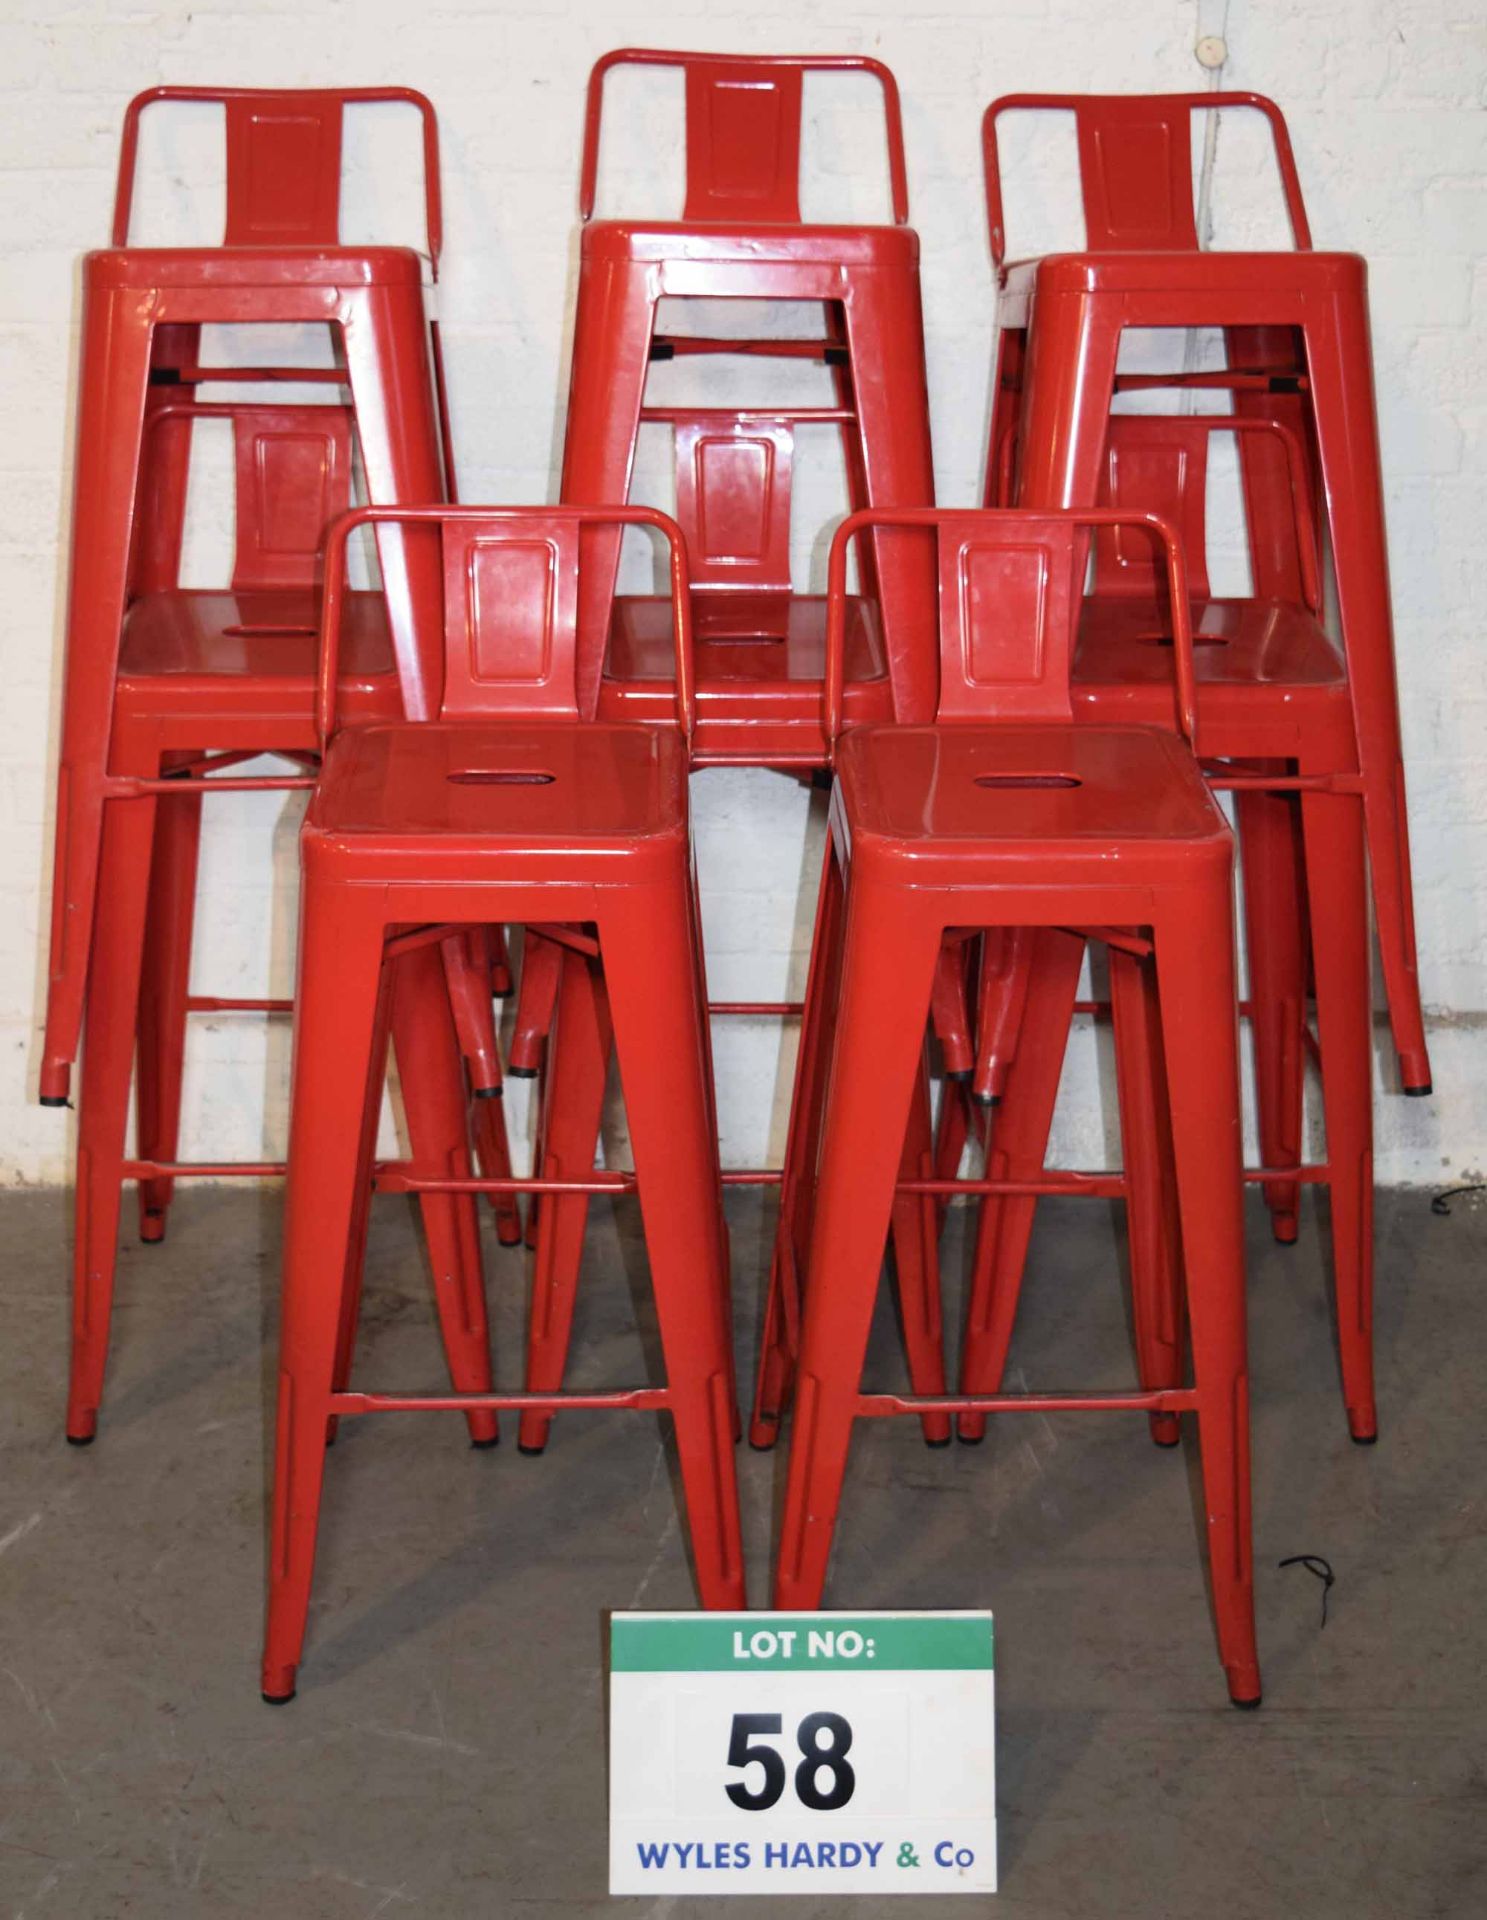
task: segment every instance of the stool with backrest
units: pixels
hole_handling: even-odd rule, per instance
[[[829,1059],[801,1071],[823,1111],[810,1126],[797,1105],[791,1132],[819,1144],[819,1159],[800,1173],[815,1189],[775,1603],[785,1609],[820,1605],[854,1420],[924,1411],[920,1395],[862,1391],[863,1364],[886,1228],[901,1180],[899,1145],[946,929],[1024,926],[1043,949],[1029,989],[1061,967],[1068,927],[1098,927],[1137,971],[1130,998],[1145,1006],[1146,1080],[1159,1077],[1171,1111],[1169,1137],[1193,1359],[1193,1385],[1179,1386],[1141,1323],[1154,1303],[1136,1301],[1142,1387],[1137,1393],[952,1396],[938,1405],[956,1413],[1122,1408],[1164,1419],[1196,1413],[1201,1444],[1210,1568],[1221,1661],[1236,1705],[1258,1704],[1250,1541],[1247,1395],[1230,832],[1177,732],[1074,724],[1068,682],[1090,528],[1135,522],[1165,543],[1174,612],[1179,711],[1190,736],[1194,722],[1193,665],[1180,546],[1173,528],[1155,516],[1091,512],[940,512],[913,517],[939,533],[941,690],[937,725],[852,728],[837,743],[828,886],[840,892],[825,969],[835,990]],[[825,726],[834,738],[841,721],[839,596],[848,540],[875,516],[846,520],[833,542]],[[957,1182],[966,1193],[996,1191],[1000,1182]],[[1040,1190],[1068,1190],[1078,1176],[1041,1181]]]
[[[186,1013],[287,1012],[292,1003],[188,995],[200,809],[207,792],[304,789],[314,785],[318,553],[325,525],[348,504],[352,427],[345,407],[175,401],[151,414],[150,441],[203,417],[229,420],[236,450],[236,563],[226,591],[178,586],[179,535],[171,558],[161,521],[142,517],[153,551],[124,619],[112,706],[95,933],[88,959],[85,1032],[79,1099],[72,1368],[66,1434],[79,1445],[95,1436],[107,1357],[123,1183],[138,1182],[143,1234],[158,1241],[176,1178],[261,1177],[283,1172],[282,1163],[181,1162],[176,1158]],[[388,1007],[414,1167],[426,1173],[468,1173],[464,1069],[444,1044],[449,1012],[439,953],[432,949],[407,956]],[[468,1195],[428,1193],[421,1206],[453,1379],[468,1391],[490,1384],[475,1204]],[[401,717],[403,706],[382,595],[360,590],[349,597],[339,701],[347,725]],[[305,770],[286,776],[235,776],[230,769],[266,751],[299,759]],[[136,1152],[126,1156],[129,1090],[138,1060]],[[470,1423],[479,1444],[495,1440],[495,1419],[482,1411]]]
[[[692,705],[685,552],[676,523],[648,509],[454,508],[425,510],[364,509],[338,522],[327,557],[320,713],[325,765],[302,835],[303,887],[270,1582],[262,1692],[275,1702],[293,1695],[306,1623],[329,1423],[346,1414],[410,1408],[552,1409],[558,1405],[669,1410],[673,1422],[703,1605],[740,1608],[745,1600],[733,1447],[735,1416],[723,1227],[703,971],[691,872],[687,796]],[[500,1183],[527,1192],[635,1190],[641,1207],[667,1382],[604,1392],[429,1397],[352,1391],[343,1364],[356,1284],[355,1257],[375,1173],[370,1159],[388,957],[459,927],[549,922],[581,929],[587,966],[602,970],[604,1017],[614,1028],[636,1172]],[[346,536],[358,524],[386,525],[395,517],[435,531],[442,542],[447,672],[436,714],[425,722],[332,731]],[[598,522],[656,527],[671,542],[677,723],[665,728],[584,719],[575,672],[580,532]],[[488,1191],[491,1181],[453,1181],[433,1187]]]
[[[135,98],[126,115],[111,245],[85,261],[77,441],[47,1022],[41,1078],[42,1102],[64,1104],[81,1026],[107,784],[114,695],[126,609],[139,582],[159,579],[178,549],[189,422],[168,417],[148,459],[145,444],[154,418],[215,381],[324,382],[348,389],[367,492],[373,500],[428,501],[444,497],[437,396],[420,256],[404,246],[341,246],[338,235],[342,119],[347,104],[396,101],[413,105],[422,117],[429,261],[436,263],[441,243],[437,131],[431,103],[407,88],[285,91],[159,87]],[[211,101],[223,105],[227,141],[226,230],[220,247],[147,248],[128,244],[140,118],[156,102]],[[324,370],[204,365],[199,351],[202,326],[329,325],[342,363]],[[418,606],[434,579],[427,554],[392,530],[380,550],[393,649],[417,707],[431,676],[418,631]],[[294,459],[275,461],[277,481]]]
[[[1255,93],[1156,96],[1014,95],[993,102],[983,121],[988,204],[1003,338],[992,439],[992,462],[1011,471],[1009,499],[1030,507],[1087,505],[1098,499],[1112,397],[1119,385],[1172,384],[1172,376],[1129,376],[1116,371],[1122,335],[1133,328],[1220,328],[1228,334],[1232,369],[1189,378],[1233,393],[1234,412],[1267,416],[1302,431],[1321,486],[1362,783],[1375,916],[1394,1040],[1406,1093],[1428,1093],[1430,1074],[1419,991],[1365,268],[1358,254],[1314,252],[1288,134],[1278,107]],[[1190,129],[1194,114],[1233,108],[1257,110],[1269,124],[1295,247],[1291,252],[1201,251],[1195,225]],[[1026,108],[1072,113],[1076,127],[1086,232],[1085,251],[1008,261],[996,128],[1001,115]],[[1290,547],[1289,485],[1278,450],[1257,443],[1244,449],[1246,492],[1261,544]]]
[[[640,427],[661,425],[672,435],[677,518],[688,538],[697,657],[698,720],[693,765],[769,766],[808,774],[824,767],[819,693],[824,664],[825,598],[794,591],[789,561],[797,432],[807,425],[840,430],[851,505],[924,505],[934,497],[915,233],[910,229],[897,86],[881,63],[856,56],[727,56],[624,50],[601,58],[590,77],[581,195],[584,227],[563,477],[564,500],[595,503],[628,498]],[[885,528],[863,544],[858,592],[848,602],[845,703],[853,721],[928,718],[934,703],[932,548],[918,529]],[[605,78],[618,66],[678,67],[685,73],[687,185],[680,221],[594,220]],[[883,89],[893,225],[814,225],[802,219],[799,185],[803,82],[808,73],[864,72]],[[673,698],[669,609],[664,596],[614,592],[616,545],[608,528],[588,533],[579,629],[579,685],[605,718],[664,719]],[[544,1047],[565,961],[552,942],[528,942],[510,1056],[512,1071],[530,1075],[546,1059],[541,1148],[571,1165],[592,1166],[602,1092],[602,1013],[584,1065]],[[654,361],[722,354],[761,360],[823,359],[833,372],[834,404],[828,407],[663,405],[647,399],[647,376]],[[544,1204],[529,1351],[529,1385],[549,1387],[561,1381],[586,1205],[581,1196]],[[768,339],[658,332],[657,306],[665,298],[797,302],[825,312],[819,338]],[[944,1376],[923,1204],[901,1207],[894,1242],[916,1380],[927,1390]],[[916,1100],[904,1152],[917,1168],[931,1151],[927,1078]],[[946,968],[950,998],[937,1008],[936,1028],[951,1048],[970,1024]],[[523,1446],[540,1451],[551,1423],[537,1414],[522,1423]],[[943,1445],[949,1427],[931,1416],[925,1437]]]
[[[1112,418],[1101,502],[1110,508],[1160,513],[1182,529],[1207,777],[1210,788],[1234,792],[1241,833],[1257,1085],[1271,1072],[1268,1097],[1257,1101],[1262,1177],[1280,1238],[1295,1238],[1299,1181],[1326,1185],[1344,1399],[1352,1437],[1370,1443],[1377,1435],[1372,1353],[1372,1104],[1366,867],[1361,789],[1347,680],[1342,660],[1319,623],[1320,590],[1302,453],[1288,427],[1261,419],[1195,414]],[[1172,620],[1160,556],[1138,528],[1125,527],[1097,538],[1093,590],[1082,604],[1073,691],[1074,718],[1094,725],[1179,726],[1172,674]],[[1301,590],[1217,598],[1208,587],[1206,503],[1210,445],[1222,433],[1273,439],[1289,454],[1293,479],[1293,565]],[[989,1171],[1014,1184],[1036,1175],[1043,1164],[1077,982],[1066,973],[1061,984],[1041,983],[1039,1029],[1015,1055],[993,1126]],[[1036,1198],[1020,1193],[983,1202],[960,1384],[967,1393],[996,1391],[1005,1367]],[[1319,1165],[1302,1166],[1302,1064],[1309,1051],[1320,1066],[1327,1154]],[[1272,880],[1279,837],[1282,861],[1293,838],[1303,844],[1302,893],[1286,907]],[[1289,979],[1309,946],[1318,1031],[1313,1041],[1297,988],[1282,993],[1253,983]],[[1159,1182],[1162,1151],[1153,1143],[1127,1155],[1128,1169]],[[961,1422],[962,1438],[979,1439],[985,1420],[970,1415]]]
[[[85,1101],[79,1164],[78,1329],[69,1435],[92,1437],[107,1338],[130,1066],[138,1014],[139,1129],[136,1160],[143,1239],[161,1239],[175,1179],[186,1014],[288,1011],[287,1003],[188,994],[201,799],[237,763],[269,750],[312,760],[318,553],[324,523],[347,502],[354,441],[370,474],[393,492],[442,492],[436,336],[425,337],[418,257],[400,249],[334,249],[342,111],[346,102],[409,101],[422,113],[431,254],[439,247],[437,137],[431,106],[405,89],[296,94],[163,88],[137,98],[126,117],[113,250],[90,258],[59,818],[46,1100],[61,1102],[74,1043],[51,1045],[81,1011],[78,984],[106,975],[101,1009],[88,1019],[93,1088]],[[207,98],[223,103],[228,132],[227,245],[216,249],[131,250],[127,242],[140,114],[152,101]],[[205,419],[229,423],[235,444],[236,558],[226,591],[183,589],[180,579],[187,490],[196,424]],[[394,660],[399,638],[417,686],[411,568],[390,542],[391,614],[381,594],[358,594],[347,717],[402,712]],[[260,320],[299,316],[341,329],[348,365],[321,369],[203,364],[202,322],[232,316]],[[112,934],[99,952],[93,937],[100,840],[84,829],[116,806],[114,871],[103,879]],[[488,1000],[466,1046],[474,1089],[490,1092],[495,1043]],[[285,400],[212,402],[196,397],[203,386],[226,381],[271,385]],[[481,1102],[479,1131],[487,1161],[506,1165],[498,1103]],[[306,383],[351,388],[351,406],[300,404]],[[309,772],[288,781],[231,778],[231,789],[311,784]],[[435,1267],[453,1276],[460,1263],[447,1255]],[[207,1166],[208,1174],[266,1169]]]

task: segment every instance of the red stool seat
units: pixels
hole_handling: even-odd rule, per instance
[[[820,726],[820,689],[825,670],[826,604],[824,597],[743,594],[712,600],[694,595],[698,716],[693,760],[704,764],[714,750],[732,758],[746,735],[760,761],[776,752],[792,760],[819,760],[824,750]],[[661,720],[672,706],[673,657],[669,603],[656,597],[617,597],[599,711],[604,717]],[[867,600],[852,600],[846,638],[847,710],[854,725],[893,718],[892,688],[877,609]]]
[[[311,588],[266,588],[260,589],[166,590],[143,594],[126,612],[120,646],[119,669],[121,678],[191,678],[250,677],[256,682],[314,682],[318,664],[318,594]],[[376,679],[394,674],[395,662],[384,600],[376,593],[355,594],[348,603],[345,641],[341,660],[343,689],[372,694]],[[390,690],[395,705],[401,704],[395,684]]]
[[[713,269],[730,266],[743,273],[752,262],[828,267],[887,268],[917,272],[919,255],[918,233],[905,226],[884,226],[723,222],[591,220],[584,229],[582,246],[585,264],[623,260],[663,262],[668,270],[660,291],[679,295],[710,290],[687,285],[687,269],[694,263]]]
[[[180,288],[261,288],[278,284],[287,292],[304,287],[348,288],[362,286],[417,288],[429,277],[424,256],[410,247],[381,245],[349,247],[340,244],[300,247],[258,244],[209,249],[119,247],[92,251],[84,259],[85,282],[91,292]],[[159,317],[166,322],[173,317],[167,312]]]
[[[356,728],[337,737],[324,762],[314,812],[318,833],[346,837],[316,856],[336,862],[390,857],[377,836],[390,832],[397,846],[407,848],[409,833],[424,831],[457,841],[463,834],[477,837],[483,847],[550,841],[623,856],[638,853],[634,841],[684,832],[688,756],[679,737],[639,725],[591,723],[580,727],[517,721],[513,723],[462,722]],[[434,864],[444,851],[443,838],[438,849],[409,849],[413,862]],[[502,796],[498,814],[491,804],[494,789]]]
[[[1204,693],[1205,717],[1222,709],[1227,697],[1260,691],[1269,701],[1280,689],[1332,699],[1347,699],[1346,670],[1336,647],[1307,609],[1286,603],[1239,599],[1209,599],[1195,603],[1192,610],[1195,676]],[[1129,687],[1145,723],[1150,689],[1160,687],[1169,705],[1173,687],[1171,629],[1160,609],[1147,602],[1091,596],[1082,615],[1075,664],[1075,703],[1079,706],[1081,681],[1110,689],[1101,699],[1102,714],[1110,718],[1116,687]]]
[[[1031,881],[1044,843],[1058,842],[1061,874],[1083,855],[1108,874],[1112,859],[1140,885],[1140,862],[1147,857],[1144,844],[1217,838],[1229,858],[1229,833],[1184,743],[1175,736],[1144,728],[992,725],[853,729],[843,738],[837,756],[838,779],[852,779],[852,859],[906,860],[924,885],[956,885],[963,859],[980,860],[987,841],[997,842],[999,860],[1020,842],[1027,845]]]

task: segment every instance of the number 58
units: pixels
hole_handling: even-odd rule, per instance
[[[845,1717],[831,1712],[815,1712],[800,1721],[795,1738],[802,1757],[795,1770],[795,1792],[802,1805],[820,1811],[838,1810],[850,1801],[856,1785],[854,1770],[845,1757],[852,1745],[853,1731]],[[726,1764],[737,1769],[757,1765],[763,1769],[763,1782],[756,1791],[741,1781],[725,1785],[729,1799],[740,1809],[755,1811],[772,1808],[784,1794],[787,1775],[786,1761],[777,1748],[754,1736],[781,1733],[783,1723],[780,1714],[734,1714]],[[818,1785],[818,1774],[827,1773],[830,1783],[824,1793]]]

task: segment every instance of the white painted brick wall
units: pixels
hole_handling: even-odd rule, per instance
[[[978,497],[993,315],[978,156],[978,114],[998,91],[1197,88],[1195,0],[851,0],[798,0],[730,14],[697,0],[653,0],[635,11],[587,0],[437,0],[417,9],[387,0],[10,2],[0,19],[0,553],[7,627],[0,723],[0,1033],[12,1068],[0,1079],[0,1178],[26,1183],[66,1177],[70,1122],[34,1107],[58,706],[78,255],[106,239],[119,120],[128,97],[153,82],[411,84],[431,94],[442,116],[447,237],[443,307],[464,497],[539,501],[555,489],[565,395],[583,87],[591,60],[612,44],[869,51],[890,63],[903,89],[913,219],[922,236],[938,483],[947,504]],[[1434,1013],[1435,1101],[1378,1104],[1382,1177],[1443,1181],[1487,1164],[1487,880],[1482,859],[1487,760],[1480,610],[1487,601],[1487,395],[1480,325],[1487,316],[1487,32],[1477,0],[1244,1],[1202,9],[1204,32],[1227,10],[1228,85],[1271,93],[1287,108],[1317,243],[1369,253],[1426,999]],[[762,774],[711,772],[694,788],[712,976],[719,995],[773,997],[801,984],[820,812],[794,784]],[[287,991],[293,948],[294,804],[225,796],[211,809],[195,973],[202,992]],[[257,1157],[282,1145],[287,1036],[247,1019],[195,1023],[185,1152]],[[812,86],[806,118],[811,210],[878,217],[883,195],[869,89],[836,82]],[[209,111],[193,111],[147,138],[139,210],[148,237],[217,237],[221,146]],[[768,1023],[726,1023],[716,1047],[727,1157],[752,1164],[779,1151],[790,1063]],[[647,211],[679,203],[676,90],[626,79],[615,91],[605,181]],[[380,110],[348,138],[347,232],[409,231],[417,196],[395,171],[415,150],[409,126]],[[1219,242],[1279,238],[1280,216],[1252,131],[1226,117],[1216,178]],[[1013,138],[1012,239],[1074,234],[1071,165]],[[1072,1059],[1060,1150],[1085,1164],[1100,1151],[1109,1096],[1095,1076],[1096,1047],[1083,1035]],[[803,481],[797,521],[800,577],[820,576],[823,525],[841,506],[830,461]],[[223,516],[206,512],[193,552],[202,567],[222,552]]]

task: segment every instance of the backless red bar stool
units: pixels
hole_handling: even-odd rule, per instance
[[[1254,995],[1252,1026],[1258,1080],[1273,1079],[1259,1107],[1262,1170],[1279,1235],[1295,1238],[1298,1180],[1324,1183],[1330,1193],[1331,1247],[1344,1396],[1351,1436],[1370,1443],[1377,1435],[1372,1353],[1372,1105],[1366,869],[1361,790],[1346,673],[1319,620],[1320,591],[1301,451],[1287,427],[1255,418],[1197,415],[1112,418],[1102,504],[1125,512],[1156,511],[1181,528],[1186,559],[1207,782],[1235,793],[1244,853],[1247,940]],[[1073,693],[1075,719],[1095,725],[1179,726],[1172,674],[1171,627],[1159,558],[1139,528],[1124,526],[1097,537],[1094,590],[1082,604]],[[1206,508],[1209,445],[1215,432],[1272,438],[1288,451],[1294,480],[1293,563],[1303,584],[1299,597],[1215,598],[1208,587]],[[989,1171],[1016,1186],[1042,1170],[1078,973],[1077,954],[1038,988],[1039,1022],[1015,1057],[993,1130]],[[1036,1199],[1020,1192],[986,1199],[982,1207],[960,1384],[966,1393],[995,1392],[1003,1375]],[[1322,1165],[1301,1167],[1302,1060],[1309,1047],[1320,1068],[1328,1151]],[[1127,1144],[1126,1169],[1148,1189],[1129,1211],[1137,1228],[1159,1208],[1163,1148],[1150,1139]],[[1303,949],[1309,945],[1319,1034],[1312,1040],[1301,999]],[[1138,1075],[1141,1061],[1128,1058],[1127,1027],[1116,1007],[1117,1071]],[[1132,1243],[1132,1259],[1161,1260],[1160,1248]],[[979,1439],[985,1419],[962,1419],[962,1438]],[[1272,881],[1278,864],[1293,895],[1288,907]],[[1300,872],[1289,869],[1295,840],[1305,843]]]
[[[1364,260],[1356,254],[1314,252],[1284,120],[1274,103],[1254,93],[1159,96],[1013,95],[994,102],[982,122],[992,251],[999,279],[999,324],[1013,336],[999,374],[994,459],[1019,382],[1015,500],[1025,506],[1085,505],[1097,499],[1121,335],[1128,328],[1225,328],[1240,352],[1254,345],[1261,365],[1237,369],[1235,410],[1263,404],[1273,388],[1303,391],[1321,479],[1362,781],[1375,912],[1394,1039],[1406,1093],[1428,1093],[1430,1073],[1420,1001]],[[1192,114],[1230,106],[1263,112],[1272,131],[1296,252],[1200,252],[1194,221],[1190,129]],[[1077,126],[1087,245],[1085,252],[1007,262],[996,123],[1006,111],[1030,108],[1072,111]],[[1256,469],[1247,475],[1253,501]]]
[[[939,725],[853,728],[837,744],[830,884],[842,890],[832,1051],[818,1081],[824,1106],[775,1605],[814,1608],[821,1599],[854,1419],[921,1411],[919,1396],[863,1393],[861,1375],[884,1237],[899,1178],[899,1148],[937,961],[947,928],[1023,925],[1053,944],[1067,925],[1102,925],[1147,968],[1167,1092],[1193,1354],[1193,1384],[1114,1394],[953,1396],[939,1403],[954,1412],[1116,1408],[1199,1417],[1212,1586],[1221,1659],[1235,1704],[1259,1704],[1250,1550],[1247,1395],[1230,834],[1185,744],[1174,732],[1072,724],[1068,677],[1089,527],[1125,518],[1111,514],[940,512],[915,517],[939,532],[941,649]],[[1176,620],[1180,709],[1191,728],[1194,682],[1180,549],[1172,528],[1148,515],[1144,524],[1166,542]],[[840,726],[840,620],[834,617],[828,651],[826,731]],[[849,538],[877,516],[847,519],[832,545],[830,579],[835,614]],[[1137,942],[1114,929],[1148,929]]]
[[[64,1104],[79,1037],[94,913],[120,643],[143,510],[139,492],[146,424],[153,408],[211,379],[283,377],[283,369],[203,368],[197,349],[203,324],[316,323],[332,327],[345,362],[328,377],[349,388],[369,495],[378,501],[433,501],[444,496],[437,408],[419,255],[404,247],[340,245],[337,230],[343,108],[350,102],[402,100],[422,114],[429,257],[437,260],[441,235],[436,124],[430,102],[406,88],[296,92],[162,87],[136,97],[126,115],[112,247],[85,260],[77,446],[47,1022],[40,1091],[44,1104]],[[162,249],[129,247],[128,231],[139,117],[153,102],[215,100],[224,106],[228,151],[226,232],[220,247]],[[437,662],[418,634],[417,606],[437,582],[430,555],[393,529],[379,551],[395,653],[414,718],[432,711]]]
[[[143,511],[135,596],[126,614],[112,701],[95,935],[89,953],[78,1127],[73,1344],[66,1435],[78,1445],[95,1437],[108,1350],[123,1182],[138,1181],[143,1238],[159,1240],[176,1177],[266,1176],[284,1170],[276,1163],[180,1163],[176,1158],[186,1011],[289,1011],[290,1003],[188,997],[188,977],[201,804],[207,792],[304,788],[314,785],[318,551],[327,521],[347,507],[352,423],[344,406],[172,401],[149,413],[142,492],[186,497],[184,449],[157,461],[162,441],[204,418],[229,421],[235,442],[237,543],[232,585],[224,592],[179,587],[180,517]],[[408,954],[388,1006],[415,1171],[468,1174],[465,1084],[459,1054],[445,1047],[450,1012],[438,950]],[[426,1236],[453,1380],[469,1392],[490,1384],[474,1199],[432,1191],[422,1197]],[[359,591],[349,597],[339,699],[347,723],[400,718],[403,707],[382,595]],[[287,776],[234,776],[229,769],[264,752],[284,754],[307,769]],[[129,1090],[137,1052],[139,1098],[136,1155],[126,1157]],[[495,1416],[480,1410],[469,1421],[477,1444],[494,1443]]]
[[[693,715],[684,546],[675,524],[652,510],[559,508],[365,509],[338,522],[327,556],[321,734],[331,731],[346,535],[355,525],[405,519],[440,530],[444,559],[447,672],[439,714],[424,724],[349,729],[330,742],[302,838],[303,887],[270,1582],[262,1693],[273,1702],[293,1696],[306,1622],[329,1423],[341,1415],[402,1408],[666,1408],[674,1421],[702,1603],[717,1609],[746,1604],[733,1454],[733,1397],[722,1218],[701,955],[692,890],[687,805],[688,741]],[[667,1384],[602,1393],[423,1397],[352,1392],[344,1368],[347,1315],[354,1317],[355,1257],[370,1189],[380,999],[388,954],[454,926],[541,923],[553,917],[583,927],[597,948],[626,1097],[636,1174],[569,1182],[569,1191],[637,1190],[644,1220]],[[581,529],[602,520],[656,527],[671,541],[678,725],[668,729],[580,721],[575,639]],[[508,1184],[551,1193],[540,1180]]]
[[[581,192],[583,236],[562,486],[563,500],[594,504],[626,500],[641,421],[667,421],[676,439],[678,515],[695,541],[699,658],[697,762],[820,766],[821,609],[791,605],[788,564],[790,482],[795,428],[811,420],[841,427],[854,506],[919,506],[934,498],[916,235],[910,228],[897,87],[887,67],[862,56],[728,56],[626,49],[604,55],[590,74]],[[811,225],[802,220],[798,186],[803,77],[809,72],[848,70],[871,74],[884,93],[893,225]],[[619,64],[682,68],[686,86],[687,187],[681,221],[594,219],[604,78]],[[854,700],[876,701],[879,717],[927,718],[933,709],[932,566],[927,545],[912,531],[876,535],[865,566],[880,623],[863,614],[853,625]],[[827,409],[648,408],[644,394],[651,358],[698,352],[823,357],[833,367],[837,405]],[[605,713],[663,711],[665,666],[644,607],[620,607],[612,633],[614,536],[588,536],[608,562],[588,568],[579,628],[579,692],[589,702],[603,692]],[[824,337],[812,342],[657,336],[656,307],[668,297],[804,302],[825,310]]]

